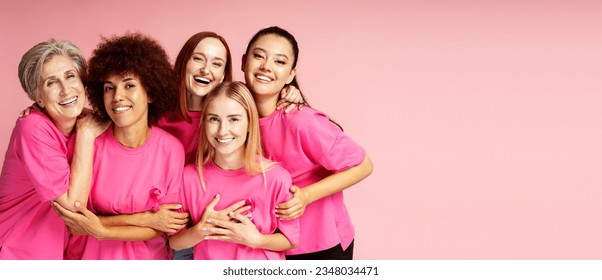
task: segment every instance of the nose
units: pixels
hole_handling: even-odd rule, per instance
[[[209,71],[208,70],[207,64],[203,64],[200,69],[201,74],[203,75],[207,75]]]
[[[116,87],[114,90],[113,96],[112,98],[112,102],[116,102],[120,101],[124,99],[125,90],[120,88],[121,87]]]
[[[60,80],[59,83],[61,87],[60,95],[62,96],[66,96],[70,93],[72,89],[71,88],[66,81],[62,80]]]
[[[220,122],[218,129],[218,134],[222,135],[223,134],[226,132],[227,132],[228,128],[226,123],[228,122]]]
[[[271,70],[270,69],[269,65],[267,61],[262,61],[260,65],[260,70],[267,71]]]

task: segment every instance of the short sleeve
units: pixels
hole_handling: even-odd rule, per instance
[[[318,163],[326,169],[334,172],[338,172],[358,165],[362,163],[366,155],[365,150],[341,130],[340,128],[330,121],[328,117],[320,112],[314,111],[314,114],[308,115],[306,120],[296,122],[298,138],[305,153],[311,160]]]
[[[30,115],[22,121],[16,140],[16,151],[23,163],[35,189],[41,197],[43,201],[50,201],[65,193],[69,189],[70,175],[70,166],[67,154],[67,140],[49,120],[44,120],[35,115]]]
[[[292,185],[292,180],[290,174],[283,168],[278,168],[278,170],[274,170],[274,182],[275,198],[275,205],[283,203],[293,198],[290,188]],[[299,242],[300,238],[300,225],[298,219],[286,220],[277,219],[277,227],[280,232],[288,239],[291,244],[295,244]]]

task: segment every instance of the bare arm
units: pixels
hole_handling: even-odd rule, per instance
[[[214,209],[219,201],[220,197],[218,194],[206,207],[201,220],[197,224],[190,228],[187,228],[174,235],[170,236],[169,241],[170,246],[172,249],[179,250],[192,247],[204,240],[207,234],[207,228],[215,227],[207,222],[217,220],[223,220],[228,221],[230,218],[229,213],[234,213],[239,214],[249,210],[250,206],[244,206],[245,202],[241,201],[233,204],[225,209],[218,211]]]
[[[162,236],[163,232],[151,228],[134,226],[104,226],[96,215],[85,208],[78,202],[74,202],[75,211],[71,211],[61,206],[61,205],[53,201],[53,206],[59,215],[71,229],[72,226],[77,229],[71,233],[82,235],[90,235],[100,240],[142,241],[149,240]]]
[[[206,233],[205,239],[210,240],[219,240],[241,244],[253,248],[259,248],[274,251],[281,251],[293,248],[296,246],[289,241],[282,233],[262,234],[250,220],[250,219],[243,215],[237,214],[233,214],[230,216],[238,221],[238,222],[229,221],[211,220],[207,223],[216,226],[211,228],[208,227],[204,230]]]
[[[331,175],[313,184],[307,186],[303,188],[299,188],[295,186],[291,187],[291,192],[293,192],[293,198],[287,202],[277,205],[276,214],[282,219],[288,220],[300,217],[304,212],[307,205],[315,201],[343,190],[356,184],[371,174],[373,170],[372,160],[366,155],[364,161],[358,165],[337,173]]]
[[[110,123],[98,120],[96,116],[90,113],[84,113],[83,117],[77,120],[76,138],[74,154],[71,166],[69,190],[54,200],[71,211],[75,211],[74,203],[77,201],[83,202],[83,208],[85,208],[88,198],[92,169],[92,164],[94,152],[94,140],[107,129]]]
[[[147,227],[164,232],[174,233],[180,230],[186,226],[188,222],[188,213],[177,212],[182,206],[179,204],[162,204],[159,211],[156,212],[152,211],[148,211],[132,214],[128,214],[105,216],[99,216],[101,223],[105,226],[132,226]]]

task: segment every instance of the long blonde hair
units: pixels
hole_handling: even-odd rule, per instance
[[[206,190],[202,173],[202,166],[215,158],[215,149],[210,143],[207,138],[205,124],[207,120],[207,109],[210,103],[218,97],[223,95],[239,103],[246,110],[248,121],[248,133],[244,148],[245,168],[247,173],[252,175],[263,173],[265,185],[265,171],[273,166],[274,162],[264,158],[261,140],[258,111],[251,93],[244,83],[236,81],[224,81],[218,85],[209,93],[204,98],[201,109],[202,114],[200,122],[199,137],[199,143],[195,162],[203,189]]]

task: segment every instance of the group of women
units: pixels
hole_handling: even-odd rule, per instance
[[[185,43],[172,66],[163,48],[146,34],[132,33],[103,39],[87,62],[78,48],[68,41],[51,40],[37,44],[24,55],[19,66],[19,80],[34,105],[27,115],[18,119],[12,134],[0,178],[0,259],[353,259],[354,229],[343,201],[342,191],[367,177],[372,171],[372,164],[365,151],[324,114],[308,106],[296,80],[296,66],[299,55],[298,44],[292,34],[278,26],[261,29],[250,41],[242,58],[243,82],[233,81],[231,53],[225,39],[212,32],[198,32]],[[84,108],[87,98],[93,110]]]

